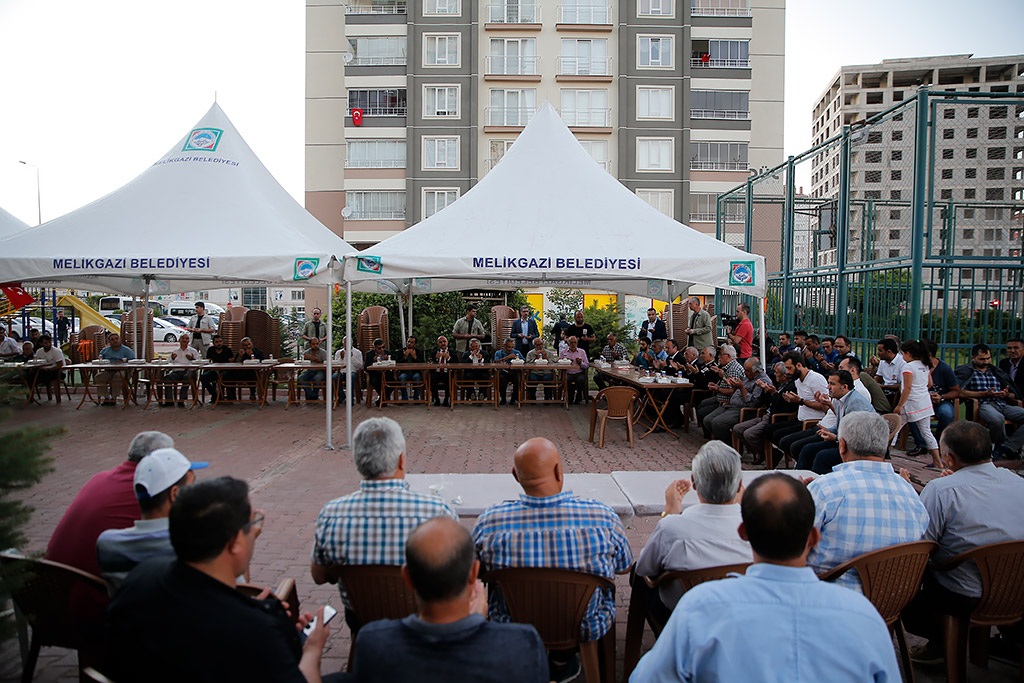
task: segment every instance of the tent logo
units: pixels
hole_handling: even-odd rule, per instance
[[[649,297],[658,298],[664,293],[664,282],[660,280],[648,280],[647,285],[647,293]]]
[[[382,266],[380,257],[370,256],[363,256],[357,258],[357,271],[376,274],[382,273]]]
[[[730,271],[729,284],[732,286],[754,286],[755,282],[754,274],[755,270],[755,265],[753,261],[735,261],[730,263]]]
[[[319,264],[319,258],[297,258],[295,262],[293,280],[307,280],[315,275]]]
[[[182,151],[215,151],[219,143],[223,131],[219,129],[209,128],[194,129],[188,136]]]

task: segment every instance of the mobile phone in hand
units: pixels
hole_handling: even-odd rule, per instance
[[[338,612],[338,611],[329,604],[324,607],[324,622],[325,624],[329,623]],[[303,634],[308,637],[317,624],[317,617],[314,617],[303,630]]]

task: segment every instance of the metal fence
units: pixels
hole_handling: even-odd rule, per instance
[[[766,309],[768,334],[801,329],[821,335],[841,333],[851,338],[860,357],[873,355],[876,340],[893,333],[901,338],[928,338],[938,342],[948,363],[964,362],[973,343],[984,342],[998,350],[1009,337],[1021,335],[1024,299],[1024,94],[935,91],[922,88],[915,96],[863,121],[852,121],[835,136],[718,197],[717,237],[765,256],[770,278]],[[719,293],[716,304],[719,311],[731,312],[738,297]],[[811,185],[810,194],[797,193],[800,185]],[[743,216],[742,222],[730,222],[726,217]]]

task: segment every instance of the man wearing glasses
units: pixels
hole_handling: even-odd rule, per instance
[[[141,563],[126,579],[108,609],[113,680],[180,681],[320,681],[320,661],[328,633],[321,608],[317,613],[317,625],[302,643],[297,629],[306,626],[314,615],[302,614],[294,628],[282,603],[265,591],[257,598],[249,597],[236,589],[236,577],[247,574],[265,514],[251,507],[246,482],[228,476],[193,484],[181,490],[169,513],[169,533],[177,559],[158,559]]]

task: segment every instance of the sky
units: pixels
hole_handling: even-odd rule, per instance
[[[0,0],[0,206],[31,225],[37,223],[37,169],[42,220],[53,219],[110,193],[141,173],[180,140],[216,99],[270,172],[301,204],[303,193],[305,1],[299,0],[96,0]],[[981,57],[1024,53],[1024,3],[1019,0],[864,0],[854,3],[831,0],[788,0],[786,29],[785,154],[795,154],[811,146],[811,110],[816,99],[841,65],[873,63],[886,58],[971,53]]]

